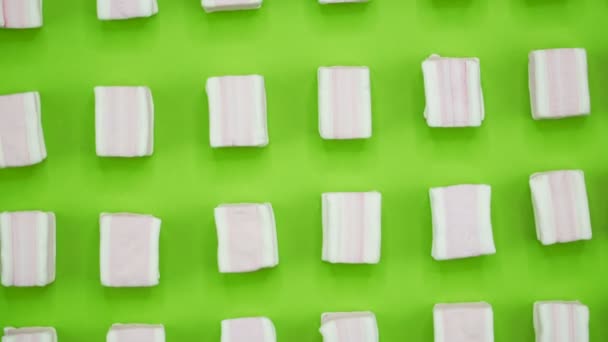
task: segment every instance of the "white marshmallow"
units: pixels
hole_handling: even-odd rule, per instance
[[[552,302],[538,302],[534,304],[534,326],[536,334],[536,342],[589,342],[589,308],[579,302],[564,302],[554,301]]]
[[[42,27],[43,23],[42,10],[42,0],[0,0],[0,28],[18,29],[37,28]]]
[[[484,342],[494,342],[493,313],[492,308],[488,303],[480,303],[437,304],[434,308],[434,342],[463,342],[467,341]]]
[[[17,328],[8,327],[4,329],[4,335],[2,338],[2,342],[29,342],[33,341],[40,342],[57,342],[57,335],[55,329],[51,327],[39,327]]]
[[[348,3],[354,3],[367,2],[370,0],[319,0],[319,3],[324,4],[331,4]]]
[[[379,334],[375,315],[371,312],[348,312],[346,313],[324,313],[322,316],[320,331],[323,337],[324,342],[379,342]]]
[[[246,10],[259,9],[262,5],[262,0],[202,0],[202,6],[206,12],[230,11],[237,10]]]
[[[150,17],[158,13],[158,7],[157,0],[97,0],[97,15],[100,20],[120,20],[143,17]]]
[[[221,342],[276,342],[276,334],[274,325],[270,319],[263,317],[254,317],[250,318],[242,318],[223,320],[221,324]]]
[[[107,335],[106,342],[165,342],[165,330],[163,325],[133,324],[113,324]]]

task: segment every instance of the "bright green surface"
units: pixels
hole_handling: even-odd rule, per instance
[[[259,12],[205,14],[196,0],[160,0],[160,14],[152,19],[107,23],[96,21],[95,1],[54,0],[45,2],[45,27],[38,31],[0,31],[0,93],[40,90],[49,160],[36,167],[0,171],[0,210],[42,209],[56,211],[58,223],[58,264],[56,284],[42,289],[0,289],[0,325],[55,325],[63,342],[102,341],[112,322],[166,323],[168,341],[220,341],[219,320],[235,316],[266,315],[274,320],[280,341],[322,341],[317,331],[322,311],[373,309],[378,317],[382,341],[432,341],[432,306],[436,302],[486,300],[494,305],[496,341],[533,341],[532,302],[544,299],[579,299],[591,307],[592,342],[608,340],[608,294],[605,283],[608,264],[608,168],[605,147],[608,143],[608,72],[606,39],[608,4],[603,0],[377,0],[370,4],[324,7],[311,0],[268,0]],[[428,187],[466,182],[489,183],[493,188],[493,221],[498,255],[439,264],[430,257],[431,225]],[[103,211],[149,212],[162,218],[160,287],[148,289],[105,289],[99,283],[98,214]],[[383,260],[378,266],[332,266],[321,262],[321,192],[377,189],[383,193]],[[211,150],[208,140],[208,115],[204,83],[207,76],[258,72],[267,78],[270,142],[268,148]],[[527,86],[527,54],[533,48],[581,46],[588,48],[593,112],[592,117],[538,123],[531,119]],[[424,103],[420,61],[433,52],[449,55],[480,56],[488,119],[480,129],[444,130],[428,128],[422,118]],[[117,161],[94,156],[94,85],[141,84],[152,87],[156,108],[156,144],[153,158]],[[274,205],[278,226],[281,264],[278,268],[253,274],[221,275],[217,272],[213,208],[221,202],[270,201]],[[586,171],[594,231],[593,241],[543,248],[536,240],[527,177],[535,171],[577,167]],[[371,66],[375,136],[369,141],[325,142],[317,133],[316,67],[335,64],[359,64]]]

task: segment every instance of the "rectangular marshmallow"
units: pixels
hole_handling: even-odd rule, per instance
[[[554,302],[538,302],[534,304],[534,326],[536,334],[536,342],[589,342],[589,308],[579,302],[562,302],[556,301]]]
[[[322,260],[332,263],[369,264],[376,264],[380,261],[381,251],[381,194],[377,192],[344,192],[342,193],[323,193],[322,198],[323,222],[323,249]]]
[[[490,254],[495,254],[496,250],[494,246],[491,218],[491,187],[487,185],[458,185],[445,187],[432,188],[430,192],[433,228],[433,241],[432,256],[437,260],[442,260],[464,258]]]
[[[262,5],[262,0],[202,0],[202,6],[206,12],[230,11],[237,10],[246,10],[259,9]]]
[[[19,94],[5,95],[0,95],[0,168],[29,166],[42,162],[47,156],[43,132],[42,130],[40,97],[38,92],[28,92]]]
[[[57,342],[57,335],[55,329],[51,327],[39,327],[17,328],[8,327],[4,329],[4,335],[2,338],[2,342]]]
[[[353,3],[366,2],[369,0],[320,0],[318,1],[322,4],[329,4],[346,3]]]
[[[132,324],[113,324],[107,335],[106,342],[165,342],[165,330],[163,325]]]
[[[479,58],[444,58],[433,54],[422,63],[426,103],[424,115],[430,127],[476,127],[481,125],[485,117],[483,95],[481,84]]]
[[[0,28],[21,29],[42,27],[43,23],[42,8],[42,0],[0,0]]]
[[[272,206],[268,203],[262,204],[226,204],[218,206],[214,211],[218,240],[218,261],[220,273],[234,273],[251,272],[266,268],[274,267],[279,264],[278,248],[275,219]]]
[[[318,69],[319,113],[319,127],[320,135],[325,139],[359,139],[370,138],[372,134],[372,112],[371,105],[370,72],[368,67],[339,67],[322,67]]]
[[[97,12],[99,20],[121,20],[142,17],[150,17],[158,13],[158,6],[156,0],[97,0]]]
[[[252,318],[243,318],[223,320],[221,324],[221,342],[276,342],[276,334],[274,325],[270,319],[263,317],[256,317]]]
[[[113,214],[103,213],[100,217],[101,246],[100,251],[101,281],[104,286],[113,287],[148,287],[158,285],[160,276],[159,271],[159,237],[161,225],[161,220],[149,215],[129,214],[125,213]]]
[[[96,148],[98,156],[107,157],[139,157],[152,155],[153,151],[154,131],[154,106],[150,89],[146,87],[124,86],[114,86],[110,87],[95,87],[96,136]]]
[[[268,144],[266,97],[264,78],[258,75],[250,75],[246,76],[234,76],[212,77],[207,80],[206,89],[208,95],[210,126],[210,141],[212,147],[264,146]]]
[[[590,98],[588,80],[587,59],[586,50],[581,48],[567,48],[563,49],[553,49],[532,51],[529,56],[529,84],[533,119],[555,119],[574,116],[588,115],[590,111]]]
[[[493,314],[492,307],[486,303],[461,303],[459,304],[437,304],[434,308],[434,342],[494,342]]]
[[[592,232],[588,200],[584,175],[583,171],[577,170],[538,173],[531,176],[530,183],[536,222],[537,237],[543,245],[571,242],[581,240],[591,240]]]
[[[31,211],[9,212],[0,213],[0,266],[2,278],[2,285],[21,287],[44,286],[52,283],[55,279],[55,257],[56,253],[55,234],[55,215],[49,212]]]
[[[324,342],[379,342],[379,335],[376,318],[374,314],[370,312],[350,312],[348,313],[324,313],[322,316],[320,331],[323,337]]]

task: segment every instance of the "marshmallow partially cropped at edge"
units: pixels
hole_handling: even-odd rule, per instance
[[[325,313],[322,315],[320,332],[322,334],[324,342],[379,342],[379,335],[377,323],[375,315],[371,312],[345,312],[343,313]]]
[[[434,342],[461,342],[465,341],[486,342],[494,342],[494,328],[492,307],[487,303],[481,302],[479,303],[467,303],[439,304],[435,305],[433,313],[434,319]]]
[[[424,115],[429,127],[479,127],[485,119],[485,113],[480,74],[480,63],[478,58],[449,58],[432,55],[422,63],[426,104]]]
[[[106,342],[165,342],[165,330],[163,325],[135,324],[113,324],[107,335]]]
[[[322,4],[331,4],[348,3],[356,3],[367,2],[370,0],[319,0],[319,3]]]
[[[39,28],[43,26],[42,0],[0,0],[0,28],[17,29]]]
[[[43,131],[42,129],[40,96],[38,92],[28,92],[8,95],[0,95],[0,168],[30,166],[41,162],[46,159],[47,155]]]
[[[207,80],[206,87],[209,102],[210,140],[211,146],[215,148],[226,147],[266,146],[269,142],[267,124],[266,97],[264,78],[258,75],[247,75],[243,76],[232,76],[212,77]]]
[[[589,321],[590,315],[588,307],[577,301],[570,302],[560,301],[545,301],[534,303],[534,326],[537,342],[553,342],[557,341],[570,342],[589,342]]]
[[[581,48],[564,48],[532,51],[529,56],[529,85],[533,119],[557,119],[567,117],[589,115],[591,110],[588,77],[586,50]]]
[[[212,12],[226,11],[241,10],[248,10],[259,9],[262,5],[262,0],[202,0],[202,5],[205,11],[209,13]]]
[[[271,320],[265,317],[252,317],[248,318],[240,318],[223,320],[221,323],[221,342],[276,342],[276,333],[275,328]]]
[[[8,327],[4,329],[4,335],[2,338],[2,342],[29,342],[33,341],[40,342],[57,342],[57,337],[56,330],[51,327],[36,327],[16,328]]]
[[[564,243],[582,240],[590,240],[592,236],[592,231],[588,199],[583,170],[564,170],[539,173],[532,175],[530,179],[530,184],[536,224],[537,237],[543,245],[549,245],[557,243]]]
[[[100,20],[121,20],[144,17],[150,17],[158,13],[158,7],[157,0],[97,0],[97,15]]]

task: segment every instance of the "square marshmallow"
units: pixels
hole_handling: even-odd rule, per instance
[[[50,327],[40,327],[18,328],[14,328],[8,327],[4,329],[4,335],[2,338],[2,342],[57,342],[57,335],[55,329]]]
[[[322,324],[320,330],[324,342],[379,342],[379,335],[376,318],[374,314],[370,312],[350,312],[348,313],[324,313],[322,316]]]
[[[1,261],[0,266],[2,278],[2,285],[21,287],[44,286],[52,283],[55,279],[55,257],[56,253],[55,234],[55,215],[49,212],[29,211],[27,212],[8,212],[0,213],[0,245]]]
[[[262,0],[202,0],[202,5],[205,11],[208,12],[228,11],[237,10],[246,10],[259,9],[262,5]]]
[[[274,325],[270,319],[263,317],[256,317],[252,318],[243,318],[223,320],[221,324],[221,342],[276,342],[276,334]]]
[[[233,76],[213,77],[208,79],[206,86],[209,104],[210,128],[210,141],[212,147],[263,146],[268,145],[266,98],[264,78],[258,75],[251,75],[247,76]]]
[[[491,218],[491,188],[487,185],[458,185],[431,189],[430,194],[432,211],[433,233],[433,239],[432,256],[437,260],[442,260],[464,258],[490,254],[495,254],[496,250],[494,245]]]
[[[47,155],[42,127],[41,116],[40,97],[38,92],[29,92],[20,94],[4,95],[0,95],[0,168],[27,166],[39,163],[45,159]]]
[[[107,335],[106,342],[165,342],[165,331],[163,325],[130,324],[113,324]]]
[[[42,8],[42,0],[0,0],[0,28],[22,29],[31,28],[37,28],[42,27],[43,23]]]
[[[161,225],[161,220],[150,215],[128,214],[124,213],[116,214],[104,214],[100,215],[101,245],[100,251],[101,269],[101,281],[104,286],[113,287],[148,287],[158,285],[160,276],[159,271],[159,237]]]
[[[537,236],[543,245],[571,242],[581,240],[590,240],[592,236],[589,207],[583,171],[573,170],[569,171],[555,171],[535,174],[531,176],[530,181],[536,224]]]
[[[568,342],[589,342],[589,308],[579,302],[555,302],[538,302],[534,304],[534,324],[537,342],[553,342],[557,341]]]
[[[343,193],[326,193],[322,195],[323,225],[323,249],[322,260],[332,263],[369,264],[376,264],[380,261],[381,249],[381,194],[377,192],[345,192]]]
[[[434,309],[434,342],[494,342],[493,314],[492,307],[486,303],[461,303],[459,304],[437,304]]]
[[[218,260],[220,273],[236,273],[251,272],[266,268],[274,267],[279,264],[278,248],[275,219],[272,206],[268,203],[262,204],[226,204],[218,206],[214,212],[216,226],[218,237]]]
[[[368,67],[321,67],[318,71],[319,95],[319,127],[320,135],[325,139],[359,139],[370,138],[372,134],[372,112],[371,105],[370,72]]]
[[[529,84],[533,119],[556,119],[565,117],[586,115],[590,114],[590,100],[588,80],[587,61],[586,50],[581,48],[570,48],[566,49],[556,49],[532,51],[529,56]]]
[[[97,0],[97,12],[99,20],[121,20],[142,17],[150,17],[158,13],[158,6],[156,0]]]
[[[95,87],[96,115],[96,147],[98,156],[107,157],[139,157],[152,155],[153,151],[154,131],[154,106],[150,89],[146,87],[122,86],[115,86],[111,87]]]
[[[424,61],[422,65],[426,100],[426,106],[424,115],[430,127],[477,127],[481,125],[485,117],[483,95],[481,84],[479,58],[444,58],[437,55],[433,55]]]

